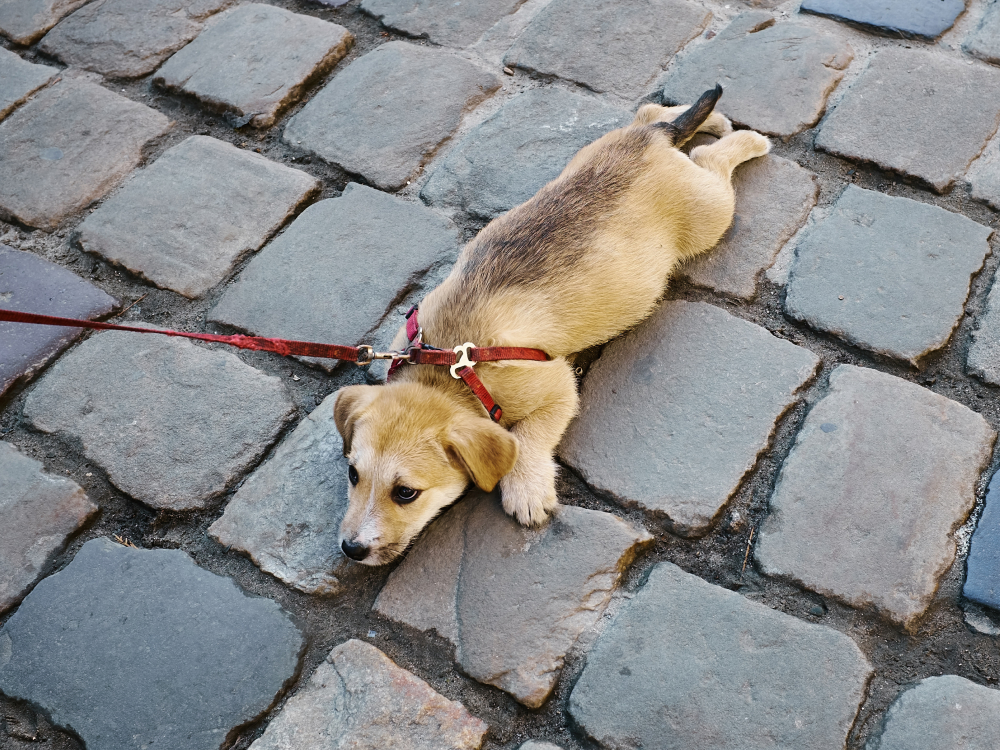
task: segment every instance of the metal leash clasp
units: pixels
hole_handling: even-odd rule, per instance
[[[457,371],[466,366],[471,368],[476,364],[470,359],[469,352],[469,348],[475,348],[475,344],[471,342],[467,342],[461,345],[455,346],[453,350],[457,356],[456,363],[450,366],[450,373],[453,378],[458,379],[462,379]]]
[[[358,358],[356,362],[357,366],[366,366],[372,364],[375,360],[386,359],[390,360],[405,359],[409,359],[409,349],[405,352],[376,352],[371,345],[358,345]]]

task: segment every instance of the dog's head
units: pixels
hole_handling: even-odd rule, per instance
[[[512,435],[497,424],[459,404],[434,388],[416,383],[395,383],[382,386],[349,386],[339,391],[333,413],[349,463],[349,506],[340,528],[341,547],[348,556],[367,565],[382,565],[400,556],[413,539],[439,512],[457,499],[471,481],[485,491],[491,491],[517,460],[517,445]]]

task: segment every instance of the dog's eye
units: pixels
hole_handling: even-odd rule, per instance
[[[357,485],[359,480],[359,475],[356,469],[353,465],[349,465],[348,474],[349,480],[352,485]]]
[[[401,505],[408,504],[416,500],[422,491],[403,486],[397,486],[393,491],[393,501]]]

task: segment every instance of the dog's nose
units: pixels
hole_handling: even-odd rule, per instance
[[[342,541],[341,547],[345,555],[356,561],[361,561],[369,554],[369,548],[361,544],[345,540]]]

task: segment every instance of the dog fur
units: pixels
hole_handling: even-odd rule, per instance
[[[500,484],[503,508],[524,525],[542,524],[556,505],[554,450],[579,406],[571,355],[607,341],[643,320],[652,312],[677,264],[712,248],[728,228],[735,212],[731,174],[738,164],[769,152],[770,142],[757,132],[733,130],[728,120],[712,110],[722,90],[716,86],[691,107],[642,106],[630,126],[613,131],[579,151],[560,176],[525,203],[491,222],[465,247],[447,279],[423,300],[418,313],[425,343],[444,349],[469,341],[481,346],[514,346],[544,349],[551,361],[509,361],[477,364],[475,371],[504,411],[500,425],[493,423],[469,388],[444,367],[403,365],[385,386],[351,386],[340,390],[333,414],[351,467],[350,505],[341,526],[342,547],[350,556],[372,566],[398,557],[427,523],[462,494],[470,481],[487,492]],[[697,131],[719,136],[717,142],[695,148],[689,156],[678,149]],[[404,327],[392,347],[398,351],[408,344]]]

